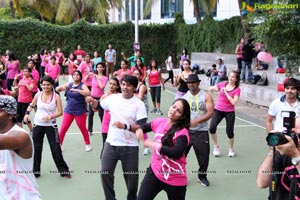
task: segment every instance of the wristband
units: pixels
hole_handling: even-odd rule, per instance
[[[30,115],[30,111],[26,111],[25,114]]]
[[[127,130],[127,126],[128,125],[124,124],[124,129]]]

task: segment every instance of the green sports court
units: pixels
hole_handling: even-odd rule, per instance
[[[232,158],[227,157],[228,149],[228,140],[225,131],[225,125],[224,121],[219,125],[217,133],[221,146],[221,157],[216,158],[211,154],[207,177],[210,182],[210,187],[202,187],[197,181],[197,171],[198,167],[196,158],[193,150],[190,151],[187,160],[188,183],[186,197],[187,200],[200,199],[213,200],[217,199],[222,200],[247,200],[266,199],[268,194],[268,189],[262,190],[256,186],[256,177],[257,169],[267,153],[267,146],[265,140],[266,135],[263,121],[236,110],[235,143],[236,157]],[[63,200],[67,199],[78,200],[100,200],[105,199],[104,196],[99,174],[100,164],[100,151],[102,147],[102,138],[100,134],[100,118],[95,113],[94,120],[94,133],[91,137],[91,143],[93,150],[90,152],[85,152],[83,138],[74,121],[65,138],[63,146],[63,155],[72,173],[72,179],[63,179],[56,171],[56,167],[52,158],[46,137],[44,141],[43,155],[41,169],[41,175],[37,180],[42,198],[46,200]],[[119,161],[115,173],[115,188],[117,199],[122,200],[126,199],[127,192]],[[166,87],[166,91],[162,91],[161,109],[165,117],[169,107],[174,99],[175,88]],[[140,169],[139,181],[141,182],[144,176],[144,172],[149,165],[151,155],[143,156],[143,146],[141,143],[140,150],[139,171]],[[156,198],[158,200],[164,200],[168,197],[162,191]],[[161,117],[155,114],[149,114],[149,121],[156,117]],[[65,98],[62,94],[63,106],[65,105]],[[152,108],[152,104],[149,100],[149,107]],[[60,128],[61,116],[58,121]],[[153,135],[149,132],[150,139]],[[66,81],[60,81],[61,84]],[[213,147],[211,143],[211,151]]]

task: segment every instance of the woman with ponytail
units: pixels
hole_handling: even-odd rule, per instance
[[[151,122],[140,126],[140,128],[136,130],[136,134],[139,139],[143,140],[143,134],[152,131],[154,132],[154,141],[147,140],[143,142],[152,147],[153,153],[150,166],[147,171],[143,180],[141,186],[138,196],[138,200],[152,200],[160,191],[165,190],[169,199],[176,200],[184,200],[185,198],[187,182],[186,166],[185,151],[190,141],[188,130],[190,125],[190,108],[188,102],[185,100],[180,98],[175,101],[169,109],[167,118],[159,118],[155,119]]]

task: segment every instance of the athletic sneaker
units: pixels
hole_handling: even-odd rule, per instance
[[[85,145],[85,151],[88,152],[92,151],[92,149],[91,145]]]
[[[163,115],[162,111],[160,110],[158,110],[157,109],[156,114],[161,115]]]
[[[149,148],[145,148],[143,154],[144,155],[149,155],[150,153],[150,152]]]
[[[229,149],[228,156],[229,157],[234,157],[235,156],[235,152],[234,149]]]
[[[156,113],[158,111],[156,110],[158,109],[154,108],[149,112],[152,113]]]
[[[206,177],[200,177],[202,178],[198,178],[198,181],[201,185],[206,187],[209,186],[209,182]]]
[[[220,145],[214,145],[213,154],[215,157],[219,157],[221,153],[220,150]]]
[[[93,134],[93,132],[88,132],[91,137]]]

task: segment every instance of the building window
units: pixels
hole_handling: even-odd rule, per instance
[[[205,6],[202,5],[203,1],[198,0],[198,5],[199,3],[201,17],[205,17],[205,16],[209,14],[207,12],[206,14],[206,9],[205,11],[203,7]],[[217,5],[216,3],[213,10],[210,14],[211,16],[216,17],[217,11]],[[195,17],[195,12],[194,15]]]
[[[130,12],[129,7],[129,0],[126,0],[125,3],[125,19],[126,21],[130,20],[129,17],[129,10]]]
[[[161,0],[161,18],[173,18],[175,14],[176,13],[181,12],[179,13],[183,13],[183,0]]]

